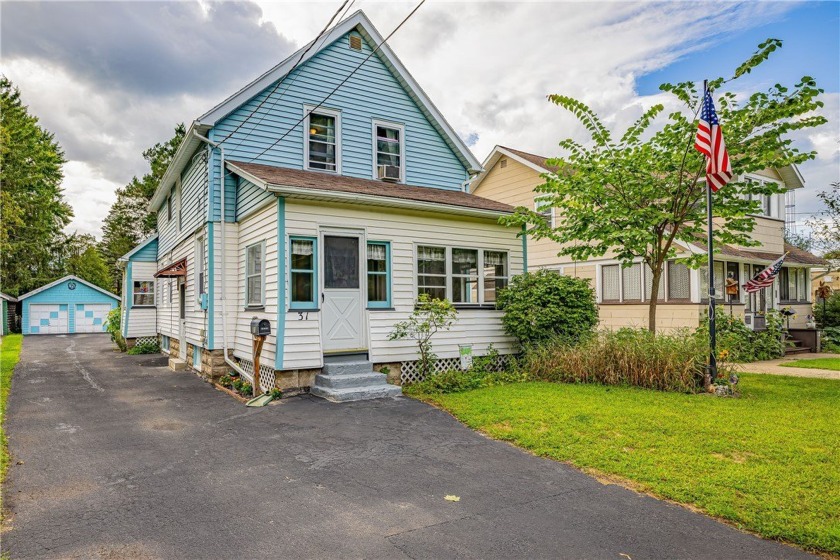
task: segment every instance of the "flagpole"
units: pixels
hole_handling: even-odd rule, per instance
[[[717,376],[716,339],[716,320],[715,287],[713,248],[713,229],[712,192],[711,186],[707,176],[706,183],[707,219],[708,235],[707,239],[708,259],[708,298],[709,306],[708,311],[709,321],[710,345],[709,364],[704,379],[704,387],[708,390],[711,386],[713,381]],[[705,97],[707,90],[707,80],[704,80],[703,101]]]

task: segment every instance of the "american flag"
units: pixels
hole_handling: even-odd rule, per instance
[[[778,274],[787,255],[787,252],[778,259],[742,286],[744,286],[746,293],[753,293],[767,287],[771,286],[774,280]]]
[[[699,122],[695,145],[696,149],[706,156],[706,177],[707,183],[714,193],[732,179],[732,172],[729,159],[724,140],[710,91],[706,90]]]

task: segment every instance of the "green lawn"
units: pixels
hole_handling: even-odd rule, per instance
[[[414,395],[445,408],[469,426],[498,439],[509,441],[542,456],[568,462],[591,473],[617,476],[636,489],[696,507],[766,537],[791,541],[809,549],[840,553],[840,381],[745,374],[741,378],[741,398],[719,398],[631,388],[533,382],[498,386],[461,393],[429,396]]]
[[[11,385],[13,370],[19,359],[23,336],[18,334],[2,336],[2,345],[0,345],[0,484],[4,479],[9,460],[7,447],[7,443],[4,426],[6,411],[6,404]]]
[[[840,371],[840,358],[818,358],[816,359],[809,359],[795,360],[787,362],[783,362],[779,365],[786,367],[795,367],[821,369]]]

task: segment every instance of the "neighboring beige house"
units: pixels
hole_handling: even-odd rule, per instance
[[[785,222],[785,194],[763,197],[763,213],[757,217],[753,237],[762,245],[753,247],[722,246],[715,260],[716,294],[724,294],[724,281],[729,275],[739,284],[738,294],[724,302],[752,328],[764,328],[764,311],[791,306],[797,315],[789,321],[792,328],[804,327],[811,312],[811,267],[824,265],[822,259],[785,243],[783,238]],[[528,238],[526,258],[528,270],[547,268],[563,274],[589,279],[596,291],[601,326],[607,328],[646,327],[651,283],[650,270],[640,261],[624,269],[612,255],[580,262],[557,255],[560,245],[550,240],[536,240]],[[540,209],[539,196],[533,189],[544,182],[542,174],[554,171],[545,157],[496,145],[484,163],[484,171],[473,180],[469,190],[474,194],[511,205]],[[657,330],[697,327],[706,309],[707,269],[692,270],[672,260],[667,265],[658,295]],[[773,287],[748,296],[740,286],[786,251],[790,252]],[[795,166],[748,176],[750,180],[779,182],[790,190],[802,188],[805,183]],[[703,243],[682,243],[676,249],[682,255],[706,252]],[[546,217],[555,220],[554,209],[547,209]]]
[[[811,270],[811,287],[812,301],[817,301],[816,292],[822,282],[831,288],[833,292],[840,291],[840,260],[830,260],[828,266],[816,267]]]

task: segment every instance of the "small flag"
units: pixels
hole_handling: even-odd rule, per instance
[[[771,286],[774,280],[778,274],[787,255],[786,253],[759,273],[745,284],[743,285],[745,289],[746,293],[753,293],[767,287]]]
[[[732,171],[721,128],[715,109],[713,100],[710,92],[706,90],[702,107],[695,144],[695,148],[706,156],[706,177],[707,183],[714,193],[732,179]]]

